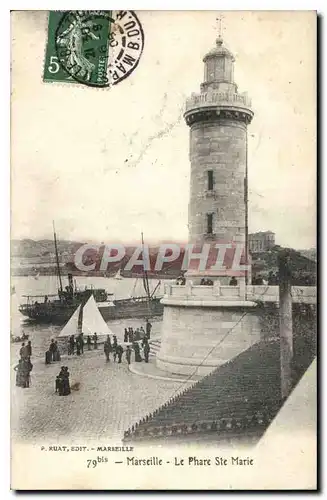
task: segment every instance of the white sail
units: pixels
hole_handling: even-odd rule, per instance
[[[114,278],[114,279],[118,280],[122,280],[123,278],[121,274],[121,270],[119,268],[118,270]]]
[[[61,331],[59,335],[59,337],[68,337],[72,335],[77,335],[78,333],[78,323],[79,315],[81,307],[81,303],[75,311],[69,320]]]
[[[113,333],[108,326],[104,320],[98,308],[93,295],[92,294],[83,308],[82,328],[83,336],[92,335],[96,332],[98,336],[104,335],[113,334]]]

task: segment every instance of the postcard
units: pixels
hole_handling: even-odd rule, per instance
[[[11,330],[10,334],[11,418],[11,488],[15,490],[317,490],[317,401],[316,109],[317,14],[313,11],[197,11],[59,10],[55,11],[11,11]]]

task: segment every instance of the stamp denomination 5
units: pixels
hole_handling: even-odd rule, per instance
[[[44,71],[44,82],[63,82],[78,83],[93,87],[109,87],[120,82],[132,73],[138,64],[143,50],[144,42],[144,36],[142,27],[134,11],[69,11],[65,12],[49,12],[48,41]]]

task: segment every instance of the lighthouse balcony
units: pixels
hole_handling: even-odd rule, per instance
[[[192,93],[190,97],[186,101],[185,113],[195,109],[216,106],[232,106],[233,108],[250,110],[252,104],[251,100],[246,93],[215,92],[206,92],[202,93]]]

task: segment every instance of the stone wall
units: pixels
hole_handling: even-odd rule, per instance
[[[196,123],[191,127],[190,136],[191,186],[190,192],[189,215],[189,240],[193,242],[206,240],[207,222],[206,213],[213,212],[213,231],[216,240],[245,242],[245,218],[244,183],[246,164],[246,125],[242,122],[226,119],[218,120],[213,121]],[[214,182],[213,192],[208,192],[208,170],[213,170]]]
[[[161,347],[157,357],[157,366],[161,369],[173,373],[188,375],[194,372],[198,365],[197,375],[204,375],[208,373],[215,367],[225,363],[255,343],[260,340],[260,324],[259,317],[255,313],[255,308],[239,307],[195,307],[171,306],[165,305],[162,327],[162,336]],[[225,339],[228,330],[230,332]]]

